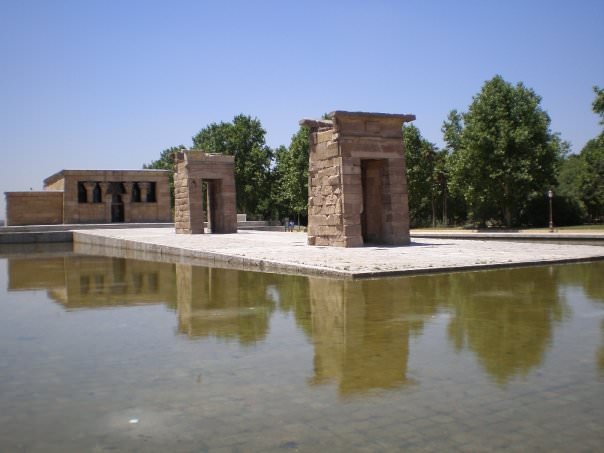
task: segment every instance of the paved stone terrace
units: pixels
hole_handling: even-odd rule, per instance
[[[521,265],[530,265],[604,259],[604,246],[565,244],[542,242],[538,243],[440,238],[414,238],[410,246],[368,246],[357,248],[349,248],[310,246],[306,244],[306,233],[289,232],[240,231],[236,234],[215,235],[209,234],[175,234],[172,228],[139,228],[135,229],[90,230],[74,231],[74,249],[79,252],[109,254],[144,259],[165,259],[171,261],[189,261],[212,266],[264,271],[348,278],[364,278]]]

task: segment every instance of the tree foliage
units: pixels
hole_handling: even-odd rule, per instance
[[[155,169],[170,170],[169,178],[169,182],[171,203],[172,208],[174,205],[174,154],[187,148],[183,145],[178,145],[163,150],[160,154],[160,158],[148,164],[144,164],[143,167],[145,169]]]
[[[580,157],[583,161],[585,174],[581,182],[581,187],[582,199],[585,204],[590,220],[594,222],[601,222],[604,218],[604,133],[600,137],[590,140],[585,146],[581,152]]]
[[[510,226],[518,224],[523,211],[527,209],[530,198],[544,193],[554,185],[558,163],[561,156],[563,144],[549,129],[550,117],[540,107],[541,98],[532,90],[519,83],[514,87],[500,76],[496,76],[484,84],[479,94],[474,97],[467,113],[461,115],[462,125],[453,111],[443,127],[446,141],[454,148],[450,158],[448,167],[450,175],[451,189],[462,196],[466,201],[471,219],[483,224],[490,220]]]
[[[445,167],[446,153],[438,151],[437,147],[422,136],[418,128],[414,125],[408,125],[403,128],[403,139],[405,147],[406,158],[410,221],[413,226],[435,225],[440,212],[437,206],[443,206],[441,221],[446,224],[446,184]]]
[[[209,153],[219,153],[235,156],[235,180],[237,188],[237,206],[238,212],[244,212],[253,217],[262,217],[270,212],[271,173],[272,151],[266,144],[265,137],[266,132],[258,119],[241,114],[234,117],[232,122],[211,123],[193,137],[194,147]]]
[[[547,190],[554,188],[554,208],[557,224],[576,223],[584,220],[601,221],[604,215],[604,131],[597,137],[589,141],[578,155],[570,154],[568,144],[549,130],[550,118],[540,105],[541,99],[534,91],[519,83],[514,86],[498,75],[484,84],[465,113],[452,110],[441,127],[445,144],[442,150],[423,137],[416,126],[410,125],[403,128],[403,138],[406,149],[408,187],[411,222],[413,226],[468,221],[485,225],[487,221],[506,225],[543,224],[547,218]],[[286,216],[306,217],[307,211],[308,189],[309,131],[302,126],[292,137],[289,147],[281,146],[274,151],[265,144],[266,133],[258,119],[240,113],[230,122],[211,123],[193,137],[194,147],[210,153],[220,153],[235,156],[235,176],[237,187],[237,209],[253,218],[282,218]],[[160,158],[142,167],[173,170],[173,153],[186,149],[184,144],[161,151]],[[593,111],[600,116],[600,123],[604,126],[604,89],[594,87]],[[173,192],[172,176],[169,181]]]
[[[581,207],[587,220],[594,222],[602,222],[604,215],[604,130],[598,136],[588,141],[578,155],[570,155],[562,164],[559,180],[559,193],[571,199]],[[604,125],[604,90],[594,86],[595,99],[592,105],[593,111],[601,117],[600,124]]]
[[[306,217],[307,213],[308,197],[308,177],[309,155],[309,130],[305,127],[300,127],[299,131],[293,135],[290,143],[289,148],[281,147],[276,152],[276,162],[274,171],[273,198],[279,207],[281,215],[296,215]]]
[[[604,89],[597,87],[599,86],[594,86],[593,89],[596,97],[592,104],[592,108],[594,112],[600,116],[600,124],[604,126]]]
[[[456,110],[452,110],[448,115],[447,120],[444,121],[441,130],[443,134],[444,141],[446,145],[445,149],[450,153],[460,149],[461,145],[461,134],[463,130],[463,122],[461,114]]]
[[[160,158],[148,164],[144,164],[143,167],[145,169],[160,169],[173,171],[174,161],[174,154],[180,151],[186,150],[186,147],[183,145],[178,145],[163,150],[160,154]]]

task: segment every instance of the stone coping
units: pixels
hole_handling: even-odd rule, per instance
[[[75,175],[82,176],[101,176],[106,177],[110,176],[117,177],[139,177],[147,175],[168,175],[170,170],[158,169],[149,169],[103,170],[85,170],[63,169],[49,176],[43,181],[45,185],[49,185],[67,176],[71,176]]]
[[[523,242],[512,242],[441,238],[414,239],[410,246],[368,246],[356,248],[323,247],[306,245],[306,233],[292,233],[248,231],[222,235],[204,234],[195,235],[175,234],[172,228],[141,228],[140,229],[88,230],[73,231],[74,251],[80,253],[116,255],[131,258],[189,263],[209,266],[268,272],[322,276],[348,279],[371,278],[416,274],[485,269],[491,268],[598,260],[604,259],[604,247],[596,245],[581,245],[542,243],[533,243],[530,248]]]
[[[42,232],[67,231],[83,229],[108,229],[143,228],[174,228],[174,223],[150,222],[148,223],[119,223],[97,224],[67,224],[45,225],[32,225],[4,226],[0,227],[0,235],[4,234],[17,233]]]
[[[4,192],[5,195],[8,195],[24,197],[38,197],[41,195],[46,195],[48,194],[57,196],[61,196],[65,192],[62,190],[30,190],[26,191],[14,191]]]

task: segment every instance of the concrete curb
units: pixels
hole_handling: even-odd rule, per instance
[[[48,243],[58,243],[56,242],[67,243],[72,242],[73,238],[73,234],[72,231],[41,231],[37,232],[22,232],[0,233],[0,244],[25,244]]]

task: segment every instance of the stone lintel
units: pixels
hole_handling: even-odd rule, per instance
[[[333,128],[333,121],[326,119],[314,119],[304,118],[299,121],[299,125],[307,127],[312,130],[310,131],[315,131],[319,129],[328,128]]]
[[[215,162],[220,163],[227,163],[234,162],[234,156],[217,153],[207,153],[202,150],[185,150],[177,153],[176,162],[183,162],[187,163],[192,162],[203,162],[206,164]]]
[[[139,170],[62,170],[46,178],[43,182],[44,186],[48,186],[66,177],[72,176],[76,176],[80,179],[102,181],[100,180],[119,181],[135,181],[139,179],[146,179],[156,181],[158,177],[169,176],[169,170],[153,169],[141,169]]]
[[[364,112],[356,112],[336,110],[332,112],[328,115],[333,120],[340,118],[352,118],[373,119],[377,120],[382,119],[397,119],[404,123],[405,122],[410,122],[415,120],[416,116],[412,114],[392,114],[386,113]]]

